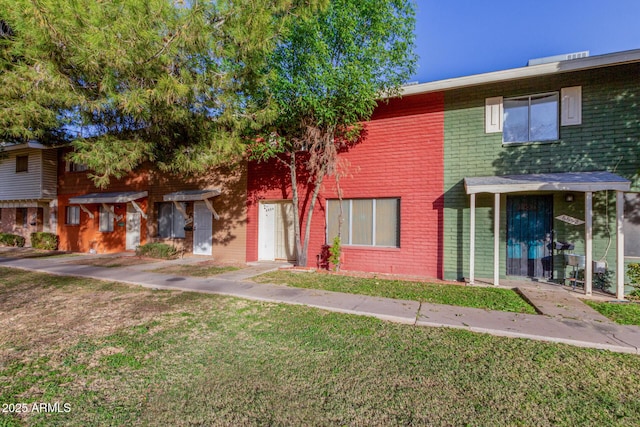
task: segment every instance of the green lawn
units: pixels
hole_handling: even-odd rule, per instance
[[[640,326],[640,304],[632,302],[622,303],[601,302],[589,300],[584,300],[582,301],[605,316],[619,324],[634,325]]]
[[[275,271],[253,278],[257,283],[268,283],[285,284],[293,287],[317,289],[332,291],[435,303],[513,312],[535,314],[535,309],[515,291],[507,289],[465,286],[452,284],[437,284],[421,282],[390,280],[374,278],[361,278],[339,275],[319,273],[295,273],[284,271]]]
[[[58,277],[0,268],[0,403],[69,403],[70,413],[0,414],[0,425],[82,426],[93,425],[291,425],[295,426],[356,425],[568,425],[637,425],[640,413],[640,357],[520,339],[512,339],[443,328],[426,328],[389,323],[372,318],[326,312],[316,309],[243,300],[213,295],[154,290],[78,278]]]

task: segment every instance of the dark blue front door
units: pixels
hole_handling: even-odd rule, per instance
[[[507,196],[507,275],[550,278],[552,273],[552,234],[553,212],[553,196]]]

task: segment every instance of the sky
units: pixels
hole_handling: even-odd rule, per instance
[[[640,0],[414,0],[417,6],[416,25],[416,52],[419,57],[417,73],[410,80],[420,83],[525,66],[530,59],[589,50],[591,56],[640,48]]]

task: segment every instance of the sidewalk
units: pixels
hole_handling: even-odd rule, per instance
[[[68,262],[79,258],[28,258],[22,259],[0,258],[0,266],[44,272],[50,274],[75,276],[121,282],[156,289],[168,289],[211,293],[268,302],[304,305],[335,312],[372,316],[380,319],[412,325],[457,328],[500,336],[525,338],[640,355],[640,327],[619,325],[602,316],[562,289],[552,291],[544,289],[521,289],[522,293],[538,308],[542,315],[521,314],[393,299],[309,289],[303,289],[271,284],[257,284],[246,280],[252,276],[278,268],[276,263],[255,263],[246,269],[207,278],[196,278],[150,272],[144,270],[157,268],[159,264],[127,267],[109,268],[72,264]]]

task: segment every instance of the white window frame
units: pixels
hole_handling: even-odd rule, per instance
[[[80,223],[80,207],[78,206],[66,206],[65,211],[65,225],[79,225]]]
[[[548,142],[556,141],[559,139],[560,117],[560,94],[556,91],[551,92],[540,93],[504,98],[503,101],[503,117],[506,116],[507,112],[506,108],[504,107],[504,103],[511,100],[521,100],[528,99],[528,112],[527,121],[528,127],[527,132],[528,136],[526,141],[505,141],[505,119],[503,118],[502,128],[503,134],[503,144],[507,145],[514,144],[524,144],[538,142]],[[554,94],[556,97],[556,133],[555,138],[545,139],[531,139],[531,114],[532,98],[549,96]]]
[[[99,206],[99,231],[102,232],[109,233],[114,231],[114,225],[115,217],[113,213],[109,210],[105,209],[104,206]],[[102,226],[106,223],[106,228]]]
[[[582,125],[582,86],[573,86],[571,87],[565,87],[560,89],[558,101],[558,139],[560,138],[560,127]],[[485,134],[498,133],[503,133],[504,111],[504,102],[505,98],[501,96],[485,98]],[[506,98],[505,100],[539,96],[559,92],[555,91],[554,92],[531,94]],[[507,145],[516,144],[525,144],[535,142],[553,142],[558,140],[529,141],[523,142],[504,142],[504,135],[503,137],[503,144]]]
[[[401,197],[387,197],[385,198],[370,198],[342,199],[342,203],[349,203],[349,217],[342,220],[347,221],[349,225],[348,231],[348,236],[341,236],[341,245],[345,246],[364,247],[393,248],[400,248],[400,209]],[[376,206],[378,200],[396,200],[398,204],[397,217],[397,228],[396,245],[380,245],[376,244]],[[372,200],[372,244],[352,244],[353,238],[353,200]],[[340,203],[340,199],[327,199],[326,218],[326,228],[325,233],[328,245],[331,245],[333,237],[329,235],[329,220],[330,222],[328,203]]]

